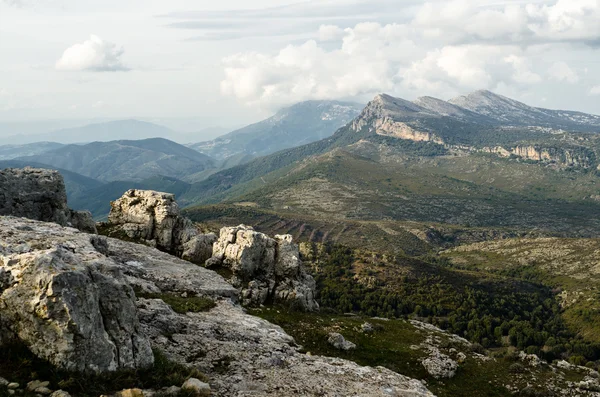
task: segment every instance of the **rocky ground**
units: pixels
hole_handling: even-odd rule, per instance
[[[195,366],[208,375],[214,396],[241,396],[322,395],[335,396],[358,395],[381,396],[433,396],[422,383],[381,367],[375,368],[363,367],[347,360],[302,354],[292,338],[278,326],[247,314],[235,302],[238,291],[214,272],[176,258],[152,248],[115,239],[93,236],[54,224],[13,217],[0,217],[0,258],[5,282],[1,288],[3,302],[22,283],[37,276],[28,272],[25,259],[34,259],[35,263],[47,266],[57,263],[56,252],[68,252],[68,263],[93,265],[98,260],[111,269],[117,280],[124,280],[134,288],[159,293],[210,297],[217,302],[216,308],[204,313],[177,313],[161,299],[138,299],[136,304],[140,328],[140,337],[145,337],[153,348],[163,350],[168,357],[178,362]],[[52,272],[60,274],[78,274],[79,268],[55,266]],[[14,322],[2,332],[11,339],[15,332],[21,337]],[[59,347],[45,353],[47,358],[52,360],[64,353]],[[68,307],[69,293],[51,298]],[[105,317],[103,322],[85,325],[104,327],[113,320]],[[43,336],[47,323],[40,323],[37,328]],[[66,325],[63,332],[78,335]],[[48,286],[47,292],[54,288],[55,277]],[[0,310],[0,317],[4,318],[6,309],[5,305]],[[46,318],[51,322],[61,323],[60,319]],[[32,296],[25,306],[40,297]],[[63,346],[67,351],[78,346]]]

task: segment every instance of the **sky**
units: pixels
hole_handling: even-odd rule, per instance
[[[426,95],[447,99],[479,89],[488,89],[536,106],[600,113],[600,0],[427,1],[413,0],[255,0],[251,2],[236,0],[0,0],[0,122],[54,120],[140,118],[159,120],[195,120],[206,127],[242,125],[265,118],[283,106],[310,99],[338,99],[365,102],[381,92],[411,100]]]

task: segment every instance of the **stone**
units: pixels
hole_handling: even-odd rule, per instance
[[[116,397],[144,397],[144,394],[142,390],[137,388],[135,389],[126,389],[116,393]]]
[[[1,377],[0,378],[0,386],[7,386],[10,382],[7,380]]]
[[[72,229],[63,229],[50,223],[37,223],[20,218],[0,217],[0,239],[2,246],[0,253],[0,268],[11,275],[12,283],[0,291],[0,317],[8,329],[3,332],[8,332],[26,344],[34,354],[65,370],[87,372],[101,372],[128,369],[147,368],[153,364],[153,355],[148,339],[141,333],[136,309],[134,292],[122,272],[115,263],[95,249],[90,240],[90,235],[79,233]],[[65,233],[77,238],[56,239],[52,231]]]
[[[96,227],[91,214],[86,211],[74,211],[68,208],[66,190],[63,177],[57,171],[27,167],[23,169],[8,169],[0,170],[0,216],[8,215],[55,223],[65,226],[71,226],[89,233],[96,233]]]
[[[210,396],[211,392],[211,388],[209,384],[203,382],[195,378],[189,378],[181,387],[182,390],[194,393],[197,397],[206,396]]]
[[[44,382],[37,380],[36,380],[28,382],[26,388],[27,390],[32,392],[41,387],[48,387],[50,383],[48,381]]]
[[[450,358],[450,357],[442,353],[437,349],[432,349],[428,357],[422,360],[422,364],[430,375],[437,379],[449,379],[454,377],[458,368],[458,363]]]
[[[20,386],[20,384],[14,382],[7,384],[7,388],[10,389],[14,390],[19,388]]]
[[[572,368],[573,367],[571,364],[564,360],[559,360],[556,364],[557,367],[563,369],[567,369],[567,370]]]
[[[52,390],[46,387],[39,387],[34,390],[35,393],[45,396],[50,395],[52,392]]]
[[[362,332],[367,333],[373,333],[375,330],[374,326],[370,323],[366,322],[362,324],[361,327]]]
[[[190,220],[181,216],[174,194],[145,190],[130,189],[122,197],[112,203],[107,225],[110,235],[117,235],[122,232],[131,239],[139,241],[195,263],[202,264],[212,256],[212,245],[217,239],[215,234],[201,234]]]
[[[328,338],[328,343],[337,349],[346,351],[355,349],[356,345],[355,344],[351,342],[346,340],[341,334],[332,332],[333,333],[329,333]]]
[[[277,236],[273,239],[266,235],[255,231],[250,227],[241,225],[236,227],[226,227],[221,229],[219,238],[213,247],[213,257],[206,262],[206,266],[223,266],[229,268],[233,274],[231,281],[233,285],[241,289],[241,297],[244,304],[251,305],[261,305],[271,299],[275,303],[286,304],[305,311],[317,311],[319,307],[316,301],[316,282],[306,271],[300,259],[299,249],[289,235]]]
[[[54,391],[50,396],[51,397],[71,397],[71,396],[68,392],[61,390],[56,390],[58,391]]]
[[[366,367],[347,360],[304,354],[291,336],[285,333],[282,328],[258,317],[251,316],[235,302],[239,291],[218,274],[150,247],[101,236],[93,236],[54,224],[13,217],[0,217],[0,269],[16,255],[41,255],[62,248],[73,256],[73,263],[85,264],[96,271],[95,263],[103,263],[120,271],[129,285],[160,293],[194,296],[209,296],[215,299],[216,307],[206,312],[179,314],[161,299],[137,299],[135,317],[139,322],[141,334],[149,340],[152,348],[162,351],[168,359],[183,365],[195,368],[208,376],[213,395],[217,397],[256,395],[268,397],[301,395],[360,396],[434,397],[423,383],[381,367]],[[10,273],[12,278],[18,281],[21,276]]]

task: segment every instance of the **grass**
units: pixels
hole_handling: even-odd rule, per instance
[[[51,390],[63,389],[73,396],[90,397],[96,397],[100,395],[110,395],[120,390],[133,388],[148,389],[157,389],[173,386],[181,386],[187,379],[194,377],[206,382],[208,378],[196,369],[179,364],[169,360],[160,350],[154,350],[155,363],[152,368],[145,370],[129,370],[98,375],[94,374],[72,373],[59,370],[46,361],[35,357],[24,344],[14,343],[0,348],[0,377],[4,377],[10,381],[19,383],[24,388],[29,381],[36,380],[49,381]],[[0,397],[8,396],[6,390],[0,388]],[[24,396],[30,396],[26,392]]]
[[[212,299],[205,297],[199,297],[195,296],[189,297],[182,297],[181,295],[169,293],[147,293],[139,291],[136,291],[136,297],[148,299],[161,299],[170,306],[177,313],[181,314],[203,312],[208,311],[216,306],[216,304]]]
[[[422,350],[412,349],[411,346],[418,345],[425,340],[427,332],[418,330],[405,320],[384,320],[361,316],[348,316],[330,313],[304,313],[289,311],[281,307],[250,310],[250,314],[261,317],[280,326],[303,346],[303,351],[315,354],[342,358],[354,361],[361,365],[370,366],[382,366],[412,378],[425,380],[429,389],[439,397],[465,397],[480,396],[501,397],[514,395],[504,386],[509,384],[524,390],[528,384],[533,386],[529,390],[537,395],[545,396],[545,387],[550,381],[561,387],[567,387],[548,366],[534,368],[526,367],[523,374],[516,375],[510,366],[515,363],[510,357],[495,359],[484,362],[474,359],[468,347],[455,344],[441,334],[443,348],[455,348],[466,353],[468,358],[459,368],[455,377],[451,379],[437,380],[426,372],[420,361],[427,354]],[[357,345],[356,350],[346,351],[337,350],[327,343],[328,332],[339,332],[347,339]],[[581,381],[584,376],[580,370],[564,371],[565,380],[574,381]],[[365,321],[374,325],[377,330],[373,333],[362,333],[360,327]]]

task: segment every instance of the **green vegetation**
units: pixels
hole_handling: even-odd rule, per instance
[[[381,316],[391,318],[412,317],[422,319],[487,348],[496,348],[509,345],[532,354],[536,354],[548,361],[565,358],[583,364],[600,360],[600,344],[582,338],[568,328],[561,315],[561,309],[552,288],[535,282],[488,273],[459,270],[444,266],[443,262],[433,263],[405,257],[385,257],[370,253],[364,253],[339,246],[319,246],[313,245],[305,254],[305,259],[314,265],[321,306],[340,312],[356,312],[371,316]]]
[[[180,295],[169,293],[148,293],[136,291],[136,297],[148,299],[161,299],[170,306],[176,313],[183,314],[190,312],[194,313],[199,312],[204,312],[208,311],[216,306],[215,302],[211,299],[206,297],[190,296],[192,297],[183,297]]]
[[[23,344],[13,344],[0,347],[0,376],[17,383],[24,387],[29,381],[36,380],[49,381],[51,390],[63,389],[74,396],[83,397],[96,397],[100,395],[109,395],[121,390],[130,388],[153,389],[159,389],[163,387],[181,386],[188,378],[192,377],[207,381],[207,377],[194,368],[189,368],[171,361],[160,350],[154,350],[155,363],[153,368],[145,370],[131,370],[100,375],[65,372],[57,369],[47,362],[36,357]],[[7,397],[8,393],[0,387],[0,397]]]
[[[566,387],[564,380],[560,380],[548,366],[542,366],[535,368],[525,367],[519,377],[515,376],[515,354],[505,354],[494,359],[485,361],[473,357],[471,351],[463,345],[457,344],[443,334],[439,334],[441,348],[446,349],[455,348],[466,353],[468,358],[459,368],[455,377],[451,379],[437,380],[428,374],[419,361],[428,355],[425,350],[413,348],[425,342],[426,334],[418,330],[405,320],[393,320],[387,321],[358,315],[346,316],[329,312],[325,309],[320,313],[303,313],[291,311],[279,307],[252,310],[250,314],[256,315],[281,326],[287,332],[303,347],[303,351],[315,354],[338,357],[354,361],[362,365],[375,366],[382,366],[407,376],[427,381],[427,388],[439,397],[506,396],[515,395],[505,387],[511,385],[522,392],[518,396],[536,395],[551,396],[546,389],[549,383],[554,382],[560,387]],[[358,346],[355,350],[345,351],[337,350],[327,343],[328,332],[339,332]],[[581,381],[584,376],[583,372],[576,370],[565,371],[566,378],[572,381]],[[360,327],[365,321],[375,326],[375,333],[363,333]],[[478,350],[475,344],[472,349]]]

